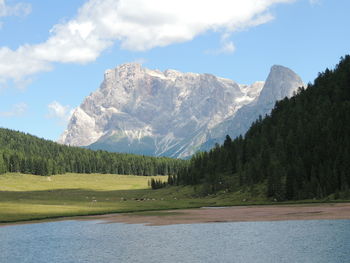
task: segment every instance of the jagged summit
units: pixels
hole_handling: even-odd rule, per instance
[[[260,107],[265,107],[270,101],[290,95],[298,87],[297,83],[300,78],[291,74],[292,71],[281,66],[273,66],[266,83],[261,81],[248,85],[238,84],[232,80],[218,77],[211,74],[183,73],[175,70],[167,70],[163,71],[148,69],[137,63],[126,63],[105,72],[103,81],[99,89],[88,96],[74,112],[66,130],[62,135],[59,142],[77,146],[88,146],[94,149],[102,149],[114,151],[154,155],[158,156],[185,157],[189,156],[195,152],[212,137],[214,131],[222,124],[233,118],[241,108],[259,102]]]
[[[304,86],[303,82],[299,76],[294,72],[290,69],[280,65],[273,65],[271,69],[263,89],[260,95],[259,99],[259,103],[263,104],[270,103],[274,103],[278,100],[280,100],[287,96],[287,97],[291,97],[295,91],[295,87]]]
[[[303,82],[298,75],[288,68],[278,65],[273,65],[265,83],[261,82],[258,84],[263,85],[260,94],[254,93],[255,98],[252,102],[245,105],[238,109],[236,113],[219,124],[210,131],[206,143],[201,146],[200,150],[207,150],[213,147],[217,143],[222,143],[226,135],[229,135],[234,138],[245,133],[256,119],[260,116],[264,116],[270,113],[276,102],[286,97],[291,97],[298,88],[304,86]],[[254,84],[250,87],[247,87],[252,91],[254,91]]]
[[[200,74],[191,72],[183,73],[174,69],[168,69],[164,71],[161,71],[157,69],[149,69],[142,66],[142,64],[135,62],[131,62],[129,63],[125,63],[120,65],[113,69],[109,69],[105,71],[105,78],[110,79],[116,80],[122,78],[129,77],[127,78],[140,76],[144,74],[154,77],[160,78],[163,79],[170,79],[174,80],[178,77],[182,77],[187,76],[185,77],[194,76],[199,76]],[[208,74],[206,75],[210,75],[212,74]]]

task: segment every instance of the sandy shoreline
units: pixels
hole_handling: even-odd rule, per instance
[[[142,224],[152,226],[179,224],[230,222],[274,221],[293,220],[323,220],[350,219],[350,203],[321,203],[317,204],[279,205],[232,206],[233,207],[212,207],[189,209],[166,210],[126,213],[119,213],[99,215],[67,217],[39,220],[17,222],[0,224],[0,227],[19,224],[28,224],[69,220],[101,220],[105,223],[117,223]]]
[[[126,213],[84,217],[84,220],[102,220],[106,223],[125,223],[134,224],[157,225],[185,224],[200,223],[223,222],[236,222],[259,221],[271,221],[294,220],[318,220],[325,219],[329,220],[340,219],[350,219],[350,203],[324,204],[290,205],[275,205],[253,206],[239,206],[231,207],[209,208],[171,210],[151,212],[139,213]]]

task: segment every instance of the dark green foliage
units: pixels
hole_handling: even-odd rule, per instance
[[[178,184],[206,184],[208,193],[224,189],[233,190],[250,187],[255,184],[267,184],[267,196],[277,200],[286,200],[316,198],[322,198],[334,193],[348,191],[350,184],[350,56],[345,56],[334,70],[327,70],[319,75],[315,82],[306,89],[300,88],[294,97],[277,102],[270,115],[258,119],[247,132],[244,138],[240,137],[233,140],[228,136],[222,146],[217,146],[209,152],[199,153],[192,158],[188,167],[181,169],[176,178],[172,180]]]
[[[167,182],[163,182],[163,181],[158,179],[154,179],[152,178],[150,182],[150,185],[152,189],[159,189],[165,187],[167,184]]]
[[[0,173],[9,172],[17,172],[41,175],[62,174],[67,172],[84,173],[100,173],[129,174],[150,176],[157,175],[174,175],[181,167],[185,166],[186,161],[162,157],[157,158],[155,157],[141,156],[130,154],[111,153],[104,151],[96,151],[75,147],[61,145],[54,142],[38,138],[21,132],[0,128]]]

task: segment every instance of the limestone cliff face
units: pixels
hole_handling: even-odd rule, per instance
[[[200,150],[207,150],[213,147],[217,143],[222,143],[226,135],[229,135],[234,138],[240,135],[244,135],[254,121],[258,119],[259,115],[263,117],[271,112],[276,102],[286,97],[291,97],[298,88],[304,86],[303,82],[299,76],[291,70],[285,67],[277,65],[273,65],[271,69],[266,81],[259,95],[251,102],[241,107],[234,115],[229,117],[212,129],[207,137],[207,141],[200,148]]]
[[[129,63],[105,72],[104,80],[99,89],[88,96],[73,114],[66,130],[59,139],[60,143],[78,146],[87,146],[94,149],[103,149],[112,151],[184,158],[190,156],[209,140],[218,139],[225,136],[230,125],[228,125],[241,109],[250,105],[258,109],[271,110],[275,101],[286,96],[290,96],[302,83],[299,77],[289,69],[279,66],[274,66],[266,82],[257,82],[251,85],[240,85],[231,80],[217,77],[210,74],[182,73],[174,70],[159,71],[147,69],[136,63]],[[256,118],[261,112],[251,113]],[[221,126],[225,129],[220,132]]]

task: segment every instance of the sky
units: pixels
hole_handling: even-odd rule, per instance
[[[344,0],[153,0],[0,0],[0,127],[23,131],[46,139],[57,140],[66,127],[71,113],[92,92],[100,87],[105,70],[129,62],[140,62],[145,67],[158,70],[174,69],[184,72],[209,73],[231,79],[241,84],[249,84],[259,80],[265,80],[272,65],[278,64],[288,67],[297,73],[305,83],[313,82],[318,73],[328,68],[333,68],[342,56],[350,53],[350,0]]]

